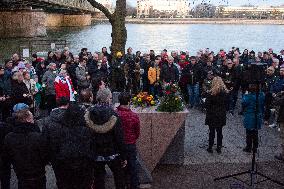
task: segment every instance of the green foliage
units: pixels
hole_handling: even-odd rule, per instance
[[[184,104],[180,94],[179,93],[179,89],[177,85],[175,84],[169,83],[164,86],[164,95],[161,99],[161,101],[157,109],[157,111],[164,112],[176,112],[183,111],[184,109]]]

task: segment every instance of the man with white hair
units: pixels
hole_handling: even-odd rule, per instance
[[[99,54],[95,52],[92,57],[93,57],[90,61],[89,60],[87,64],[88,72],[88,73],[92,79],[95,77],[95,73],[98,67],[99,58]]]
[[[87,60],[86,58],[82,58],[80,61],[80,63],[76,69],[76,76],[78,83],[78,88],[79,92],[84,89],[85,89],[89,88],[90,84],[90,77],[88,73],[87,67],[86,66]]]
[[[277,75],[278,77],[280,73],[279,64],[279,60],[277,58],[273,58],[272,61],[272,65],[271,65],[275,70],[276,77]]]
[[[165,64],[162,66],[160,78],[163,82],[170,83],[170,82],[174,83],[178,82],[179,78],[179,73],[178,69],[174,64],[174,58],[171,56],[169,56],[168,59],[168,64]]]

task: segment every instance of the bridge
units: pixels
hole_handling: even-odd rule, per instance
[[[98,14],[98,10],[93,8],[93,6],[86,0],[0,0],[0,38],[19,37],[40,37],[46,35],[46,27],[60,27],[87,26],[91,25],[92,15]]]
[[[57,12],[68,13],[93,13],[96,11],[95,10],[90,3],[86,0],[1,0],[0,5],[0,7],[5,8],[14,8],[27,7],[31,7],[34,9],[42,9],[46,12],[54,12],[59,13]]]

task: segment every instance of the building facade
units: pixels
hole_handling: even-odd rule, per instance
[[[284,16],[284,7],[272,7],[268,6],[250,7],[243,7],[225,6],[219,6],[216,11],[217,12],[218,12],[224,17],[256,17],[263,18],[261,17],[268,18],[283,18]]]
[[[185,17],[189,15],[190,8],[189,4],[189,0],[137,0],[137,17],[140,18],[147,18],[151,17],[155,18],[160,17]]]

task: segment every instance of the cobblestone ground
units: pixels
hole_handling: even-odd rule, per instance
[[[222,162],[223,163],[246,163],[250,162],[251,158],[249,154],[243,152],[242,150],[245,146],[245,130],[242,123],[242,118],[237,112],[233,115],[227,114],[227,125],[223,129],[223,145],[222,154],[220,155],[216,153],[210,154],[205,150],[208,146],[208,126],[204,126],[205,118],[205,114],[196,109],[192,109],[189,113],[186,124],[185,149],[185,165],[197,164],[212,163]],[[280,152],[280,133],[275,129],[264,127],[259,131],[259,151],[257,155],[257,158],[259,162],[265,161],[274,160],[274,155]],[[216,143],[216,137],[215,139],[215,145]]]
[[[209,154],[206,150],[208,142],[208,127],[204,125],[205,115],[200,110],[190,109],[188,117],[186,121],[185,140],[185,156],[184,165],[161,165],[157,166],[153,173],[153,179],[152,188],[155,189],[161,188],[170,189],[206,189],[247,188],[244,184],[234,179],[230,179],[214,182],[214,178],[221,176],[246,170],[250,168],[251,155],[243,152],[242,149],[245,145],[245,131],[242,124],[242,116],[238,115],[236,110],[235,116],[229,115],[227,117],[227,124],[223,131],[223,145],[222,154],[217,154],[214,150],[214,154]],[[280,153],[280,140],[279,133],[276,129],[264,128],[259,132],[260,144],[259,151],[257,155],[258,167],[259,170],[269,176],[282,182],[284,182],[284,163],[275,160],[274,155]],[[51,168],[47,167],[47,189],[56,189],[54,173]],[[278,186],[270,182],[263,182],[257,186],[257,188],[264,189],[284,188],[284,187]],[[108,176],[107,188],[114,188],[111,176]],[[13,175],[12,189],[16,189],[16,177]],[[238,177],[244,181],[249,181],[249,176]]]

